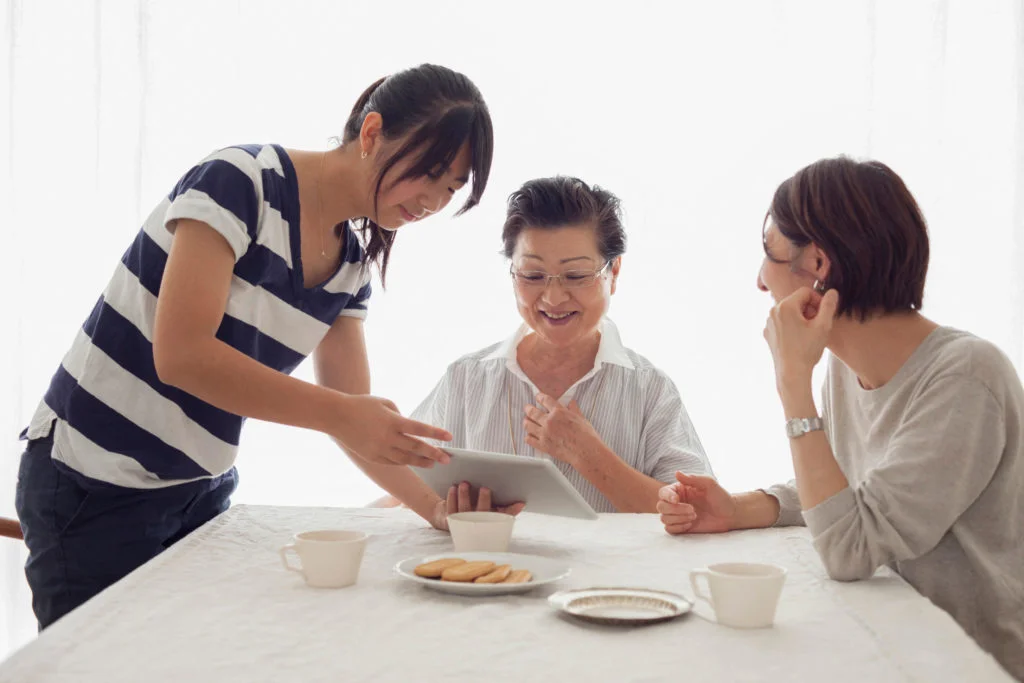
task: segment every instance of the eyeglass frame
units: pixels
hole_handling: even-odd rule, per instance
[[[515,264],[510,264],[509,274],[516,286],[534,288],[538,290],[546,290],[550,285],[552,280],[557,280],[560,286],[566,289],[581,289],[592,286],[597,282],[598,278],[602,277],[609,266],[613,263],[615,259],[611,259],[606,261],[600,268],[590,271],[568,271],[565,273],[554,275],[537,270],[533,271],[529,270],[516,271]],[[593,276],[593,280],[585,284],[567,285],[564,278],[570,273],[587,273]],[[542,285],[540,281],[521,283],[517,277],[517,272],[522,273],[532,273],[546,277]]]

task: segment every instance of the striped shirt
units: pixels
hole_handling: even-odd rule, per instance
[[[593,368],[558,399],[565,406],[575,397],[585,418],[591,423],[606,445],[632,468],[661,482],[675,482],[675,471],[712,475],[711,467],[673,381],[641,355],[623,346],[616,326],[607,317],[601,322],[599,347]],[[413,414],[411,418],[448,429],[453,435],[452,447],[511,454],[513,438],[518,455],[550,459],[597,512],[616,512],[615,507],[597,488],[572,467],[526,445],[523,423],[523,405],[534,403],[538,389],[519,366],[515,353],[521,341],[533,331],[524,324],[513,336],[504,341],[463,357],[451,364],[438,384]]]
[[[86,479],[132,488],[157,488],[223,474],[234,465],[243,419],[160,381],[155,370],[152,342],[157,299],[177,219],[201,220],[223,236],[234,252],[235,263],[225,314],[215,337],[268,367],[288,374],[315,349],[338,316],[365,317],[370,292],[369,269],[362,265],[363,251],[355,234],[346,224],[342,263],[337,272],[320,286],[304,288],[301,258],[298,185],[295,169],[285,151],[277,145],[246,145],[219,150],[191,169],[148,217],[65,356],[23,437],[40,439],[54,429],[53,459]]]

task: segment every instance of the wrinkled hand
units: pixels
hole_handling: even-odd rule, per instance
[[[525,442],[532,447],[557,459],[573,466],[583,458],[587,452],[602,444],[601,438],[593,427],[583,416],[575,400],[571,401],[568,407],[563,406],[556,400],[542,393],[536,396],[539,406],[529,405],[524,406],[525,415],[523,424],[527,433]]]
[[[433,527],[440,530],[449,530],[447,515],[458,512],[477,511],[494,511],[517,516],[525,507],[524,503],[519,502],[505,506],[492,506],[492,495],[490,489],[481,486],[478,491],[474,491],[472,486],[467,482],[462,482],[457,486],[451,486],[445,499],[439,500],[435,507],[430,522]]]
[[[729,531],[732,527],[736,512],[736,507],[731,495],[712,478],[703,476],[689,475],[677,471],[677,483],[668,485],[660,489],[657,508],[666,531],[670,534],[699,533],[716,533]]]
[[[800,381],[811,377],[814,366],[820,361],[832,328],[838,304],[838,293],[833,289],[821,295],[809,288],[801,288],[784,299],[771,309],[764,330],[764,335],[773,356],[777,385],[781,389],[782,385],[790,381]]]
[[[381,464],[408,465],[430,468],[436,461],[445,464],[451,459],[448,453],[415,437],[421,437],[450,442],[452,435],[445,430],[403,417],[399,412],[396,405],[388,400],[368,395],[342,395],[336,427],[329,432],[348,452],[368,462]]]

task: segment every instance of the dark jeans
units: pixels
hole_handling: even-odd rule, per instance
[[[29,552],[25,570],[33,598],[33,608],[41,630],[117,581],[229,507],[229,499],[238,484],[235,468],[218,477],[159,489],[130,489],[94,481],[69,471],[50,458],[53,442],[51,437],[30,441],[21,458],[16,493],[16,508]]]

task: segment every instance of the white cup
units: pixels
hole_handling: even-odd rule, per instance
[[[786,575],[786,569],[775,565],[748,563],[721,563],[690,571],[690,581],[696,597],[710,604],[715,613],[718,623],[735,628],[764,628],[772,625]],[[699,580],[702,576],[709,586],[710,596],[701,590]]]
[[[367,540],[367,534],[359,531],[339,530],[319,530],[299,533],[295,535],[294,542],[283,546],[279,551],[283,565],[287,569],[301,574],[309,586],[321,588],[339,588],[352,585],[356,583]],[[288,552],[293,552],[299,557],[300,567],[292,566],[288,560]]]
[[[447,519],[455,550],[459,552],[481,551],[486,552],[504,552],[508,549],[515,518],[505,513],[476,511],[478,512],[462,512],[449,514]]]

